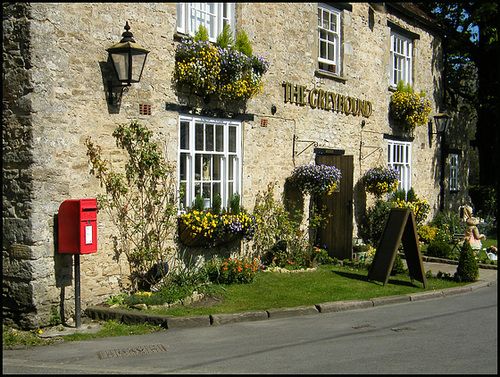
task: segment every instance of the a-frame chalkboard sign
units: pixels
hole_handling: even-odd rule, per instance
[[[391,211],[368,274],[368,279],[384,282],[384,287],[388,282],[399,245],[402,241],[408,269],[411,278],[423,283],[425,289],[427,287],[424,268],[418,242],[418,237],[415,219],[413,211],[407,208],[393,208]]]

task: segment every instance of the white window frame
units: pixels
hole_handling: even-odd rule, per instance
[[[412,144],[411,142],[399,141],[391,140],[388,141],[387,158],[387,164],[389,168],[395,169],[399,172],[400,176],[398,190],[405,190],[407,193],[411,188],[411,166]]]
[[[452,153],[450,155],[449,153],[450,175],[450,191],[458,191],[458,178],[459,162],[459,158],[458,154]]]
[[[320,71],[322,71],[337,75],[341,75],[341,56],[340,52],[341,40],[341,11],[335,8],[325,4],[318,4],[318,67]],[[329,22],[325,24],[325,17],[328,17]],[[334,29],[332,26],[332,19],[334,22]],[[325,70],[324,66],[328,66]]]
[[[229,24],[234,34],[235,28],[235,3],[209,3],[197,2],[195,3],[177,3],[177,32],[183,34],[194,36],[195,32],[198,31],[200,24],[207,28],[210,42],[215,42],[217,37],[222,31],[225,25]]]
[[[196,196],[200,194],[206,199],[205,208],[211,207],[214,196],[218,189],[223,207],[228,207],[230,197],[241,192],[242,138],[241,134],[242,122],[229,119],[220,119],[180,114],[179,119],[178,174],[179,212],[183,212],[193,205]],[[201,139],[195,136],[203,135]],[[222,134],[222,140],[217,137]]]
[[[391,87],[396,87],[401,79],[405,85],[408,84],[413,85],[413,79],[412,75],[413,67],[413,40],[403,36],[391,30],[391,47],[390,51],[391,71]]]

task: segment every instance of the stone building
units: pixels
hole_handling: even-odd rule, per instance
[[[452,121],[447,137],[449,155],[443,154],[433,115],[442,112],[442,56],[439,29],[431,19],[409,3],[197,3],[34,3],[4,3],[3,13],[3,317],[25,327],[48,325],[53,307],[71,312],[74,292],[72,256],[57,253],[56,220],[60,204],[68,199],[93,198],[104,190],[90,173],[84,141],[90,136],[101,145],[107,159],[118,165],[124,160],[111,135],[117,125],[135,120],[151,129],[169,161],[178,163],[181,155],[195,156],[194,150],[180,150],[180,128],[201,124],[205,131],[215,126],[234,136],[235,149],[228,152],[223,163],[233,163],[234,177],[221,179],[226,202],[230,191],[241,194],[242,205],[251,210],[257,193],[275,180],[282,190],[295,165],[325,163],[343,167],[341,185],[332,205],[344,209],[343,223],[334,224],[351,248],[359,218],[374,199],[365,193],[359,180],[368,169],[381,165],[396,167],[402,172],[401,188],[412,188],[432,206],[428,221],[439,208],[441,197],[450,199],[444,207],[454,211],[466,195],[467,169],[467,139],[451,140],[465,121]],[[247,101],[225,104],[180,90],[173,83],[175,49],[183,37],[194,34],[200,24],[205,24],[213,41],[227,23],[236,33],[244,29],[254,51],[269,62],[262,92]],[[125,258],[114,258],[112,239],[114,228],[109,219],[98,213],[98,253],[81,256],[82,309],[119,293],[129,270]],[[126,21],[137,43],[149,50],[141,79],[124,90],[116,103],[108,101],[108,85],[113,72],[109,65],[107,49],[119,42]],[[411,135],[403,134],[389,120],[389,104],[398,80],[411,84],[416,92],[424,91],[433,108],[427,125],[417,127]],[[194,198],[195,184],[189,176],[184,183],[192,188],[184,201],[188,206]]]

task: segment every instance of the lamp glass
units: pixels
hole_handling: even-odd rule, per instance
[[[131,73],[130,82],[138,82],[140,81],[144,66],[147,55],[147,53],[141,52],[131,51],[131,62],[132,66]]]
[[[119,80],[121,82],[129,82],[129,52],[119,52],[117,53],[111,53],[110,56]]]
[[[434,117],[435,119],[436,127],[438,132],[442,133],[446,131],[451,121],[451,117],[448,114],[444,113],[440,113],[442,114],[438,114]]]

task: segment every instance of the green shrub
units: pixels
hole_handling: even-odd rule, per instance
[[[391,209],[395,207],[394,203],[380,200],[376,202],[375,206],[368,209],[360,224],[359,232],[361,237],[366,244],[370,244],[376,246],[380,240],[390,213]]]
[[[430,256],[441,258],[450,258],[452,254],[452,247],[447,243],[443,241],[439,240],[434,240],[436,241],[431,242],[427,248],[427,255]]]
[[[315,263],[320,264],[332,264],[333,260],[329,255],[327,251],[327,250],[321,248],[315,247],[313,247],[312,250],[311,254],[311,258]]]
[[[235,49],[247,56],[250,57],[252,56],[252,48],[248,38],[244,30],[241,30],[238,34],[234,45]]]
[[[220,194],[216,194],[213,199],[212,209],[212,213],[215,215],[219,216],[221,213],[221,206],[222,206],[221,202],[221,198]]]
[[[445,238],[454,234],[464,234],[466,226],[464,222],[460,221],[458,213],[440,212],[435,215],[434,219],[427,225],[436,226],[442,233],[436,236],[441,237],[444,241],[448,241]]]
[[[425,225],[418,227],[417,231],[419,238],[419,240],[425,244],[429,244],[436,239],[438,229],[439,228],[428,225]]]
[[[468,241],[465,241],[460,251],[459,263],[455,274],[454,279],[459,282],[473,282],[477,280],[479,276],[479,268],[472,249]]]
[[[272,264],[281,267],[291,267],[296,268],[307,267],[312,263],[308,232],[302,229],[299,222],[294,220],[288,211],[286,210],[282,199],[276,199],[274,193],[275,183],[270,183],[267,188],[267,192],[257,193],[254,209],[254,215],[258,219],[259,225],[254,235],[252,248],[255,252],[255,256],[261,259],[265,265]]]
[[[489,216],[496,216],[495,211],[497,207],[497,194],[495,188],[490,186],[483,186],[480,185],[476,186],[469,186],[469,194],[471,199],[475,206],[476,210],[476,215],[485,218]]]
[[[401,274],[406,272],[406,267],[405,269],[404,264],[401,257],[398,255],[396,255],[394,263],[391,271],[391,275],[396,275]]]

